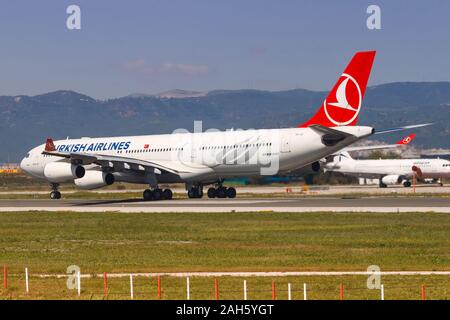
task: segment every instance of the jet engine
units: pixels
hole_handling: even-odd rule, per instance
[[[74,179],[81,178],[85,175],[85,168],[80,165],[75,165],[70,163],[64,162],[52,162],[45,165],[44,170],[44,175],[47,180],[51,182],[56,183],[71,181]]]
[[[392,185],[399,184],[404,180],[405,180],[403,176],[397,175],[386,175],[388,176],[384,176],[381,180],[382,183],[386,185]]]
[[[319,172],[321,168],[321,165],[319,161],[315,161],[317,162],[313,162],[311,165],[311,170],[315,173]]]
[[[81,178],[73,180],[76,186],[82,189],[88,189],[88,190],[100,188],[104,186],[110,185],[114,183],[115,179],[113,174],[100,171],[86,171],[85,175]]]

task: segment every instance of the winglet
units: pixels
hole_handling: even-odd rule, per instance
[[[409,144],[415,137],[417,135],[413,133],[397,142],[395,143],[398,145],[405,145]]]
[[[45,147],[45,151],[49,152],[54,151],[56,151],[56,149],[52,138],[47,138]]]

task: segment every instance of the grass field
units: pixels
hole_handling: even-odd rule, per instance
[[[340,300],[340,284],[344,285],[344,300],[380,300],[380,290],[375,289],[369,290],[366,285],[367,277],[363,276],[337,276],[273,277],[245,277],[218,277],[219,300],[243,300],[243,280],[246,279],[248,299],[253,300],[270,300],[272,296],[272,281],[276,281],[276,298],[284,301],[288,299],[287,284],[291,284],[292,300],[303,300],[303,284],[307,283],[307,300]],[[29,283],[30,292],[25,294],[25,277],[21,275],[8,278],[8,290],[0,290],[1,294],[0,299],[105,299],[103,288],[103,277],[97,277],[81,280],[81,295],[77,296],[77,290],[69,290],[66,286],[66,278],[45,278],[31,277]],[[438,300],[450,298],[450,287],[447,276],[383,276],[382,281],[384,288],[385,299],[421,300],[421,286],[425,285],[426,300]],[[186,300],[186,278],[161,276],[161,300]],[[190,299],[195,300],[215,300],[214,277],[190,277]],[[133,278],[134,299],[156,300],[158,298],[156,277],[148,277],[141,276]],[[129,277],[109,278],[107,283],[108,291],[106,299],[122,300],[130,298],[130,290]]]
[[[84,274],[120,272],[130,273],[145,272],[250,271],[365,271],[369,265],[379,265],[382,271],[395,270],[450,270],[450,218],[448,214],[426,213],[226,213],[125,213],[13,212],[0,214],[0,265],[8,264],[9,289],[0,291],[3,298],[24,298],[24,268],[29,267],[33,291],[29,298],[76,298],[76,293],[65,288],[65,279],[37,279],[36,274],[64,274],[69,265],[78,265]],[[305,281],[311,288],[311,298],[339,298],[339,283],[345,283],[347,297],[365,299],[379,297],[379,291],[365,289],[365,276],[277,278],[277,285],[285,290],[287,282],[291,282],[298,291]],[[450,298],[450,278],[443,276],[386,276],[383,282],[386,287],[386,298],[420,298],[420,284],[425,283],[429,286],[430,296],[439,299]],[[185,298],[185,279],[165,277],[163,299]],[[213,298],[213,280],[209,278],[194,278],[192,282],[192,298]],[[242,278],[225,277],[220,280],[224,298],[242,298]],[[155,278],[138,277],[135,282],[137,298],[156,298]],[[253,298],[270,298],[271,278],[249,279],[249,290],[255,290]],[[83,279],[83,298],[102,298],[102,278]],[[110,298],[129,298],[128,278],[110,280]],[[280,291],[279,298],[287,294]]]

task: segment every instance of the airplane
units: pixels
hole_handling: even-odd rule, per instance
[[[61,194],[58,190],[60,182],[72,182],[81,189],[94,189],[113,184],[117,181],[150,185],[143,193],[144,200],[153,200],[172,199],[173,193],[169,188],[161,189],[160,184],[184,183],[189,198],[202,198],[204,185],[213,185],[207,192],[208,198],[233,198],[237,195],[234,187],[223,187],[223,179],[230,178],[260,176],[287,172],[309,165],[354,143],[373,134],[375,129],[369,126],[356,126],[360,110],[376,51],[363,51],[355,54],[314,116],[306,122],[294,128],[247,130],[237,130],[197,132],[176,131],[170,134],[72,139],[54,141],[49,137],[45,143],[33,148],[20,163],[21,169],[31,175],[49,181],[52,190],[50,194],[51,199],[61,199]]]
[[[325,169],[326,164],[334,161],[335,157],[336,156],[344,152],[349,152],[364,151],[384,149],[400,148],[405,146],[409,144],[417,135],[413,133],[392,144],[366,145],[346,147],[308,166],[297,169],[293,171],[289,172],[289,176],[304,176],[321,172],[322,169]],[[417,125],[407,126],[407,128],[415,128],[427,126],[431,125],[431,123]]]
[[[450,178],[450,161],[442,159],[389,159],[367,160],[355,160],[350,156],[349,152],[354,150],[344,150],[333,157],[332,161],[327,163],[323,166],[325,171],[338,172],[348,175],[365,178],[379,179],[379,188],[385,188],[389,185],[403,184],[404,187],[411,187],[411,180],[414,178],[420,181],[426,182],[439,180],[442,187],[442,178]],[[393,145],[389,145],[385,147],[404,146],[411,142],[415,135],[410,135]]]

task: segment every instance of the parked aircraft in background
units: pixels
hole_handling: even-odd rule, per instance
[[[354,160],[347,151],[343,151],[333,157],[333,162],[329,162],[324,165],[324,171],[339,172],[348,175],[365,178],[374,178],[379,179],[379,187],[384,188],[390,185],[403,184],[404,187],[411,187],[411,179],[415,178],[419,181],[427,182],[432,181],[440,181],[442,186],[442,178],[450,178],[450,162],[443,159],[389,159],[367,160]],[[406,145],[411,141],[414,136],[410,136],[398,142],[396,146]]]
[[[279,175],[272,177],[260,177],[252,179],[245,179],[240,182],[245,183],[257,183],[290,182],[299,180],[302,177],[311,179],[311,175],[318,174],[323,169],[327,168],[327,163],[333,162],[335,157],[343,152],[348,152],[365,151],[385,149],[391,149],[404,147],[413,141],[416,135],[413,133],[403,138],[394,144],[386,144],[362,146],[353,146],[347,147],[325,158],[315,162],[305,167],[292,171],[286,176]],[[429,124],[422,124],[420,125],[408,126],[408,128],[416,128],[431,125]]]

